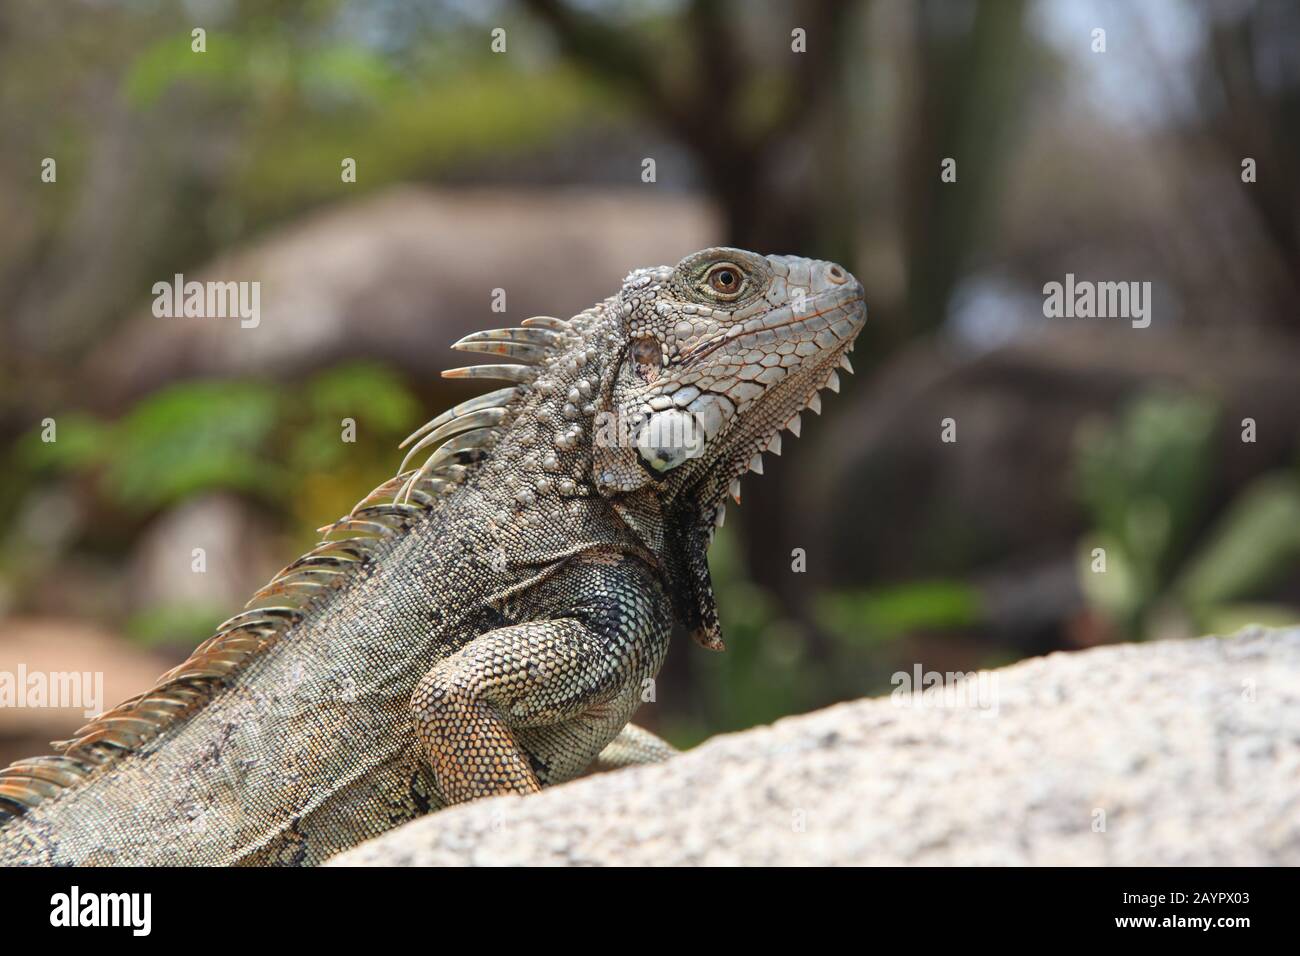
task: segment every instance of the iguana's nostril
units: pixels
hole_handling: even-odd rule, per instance
[[[837,265],[832,264],[829,268],[827,273],[829,280],[836,284],[842,284],[847,280],[847,275],[842,268]]]

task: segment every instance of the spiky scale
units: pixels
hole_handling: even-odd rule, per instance
[[[15,779],[7,783],[4,778],[0,776],[0,800],[8,800],[15,804],[22,810],[28,809],[35,806],[43,798],[42,794],[26,786],[24,782],[15,775]]]
[[[549,349],[563,341],[561,334],[550,329],[538,327],[520,327],[477,331],[465,336],[453,344],[451,348],[469,351],[480,351],[469,346],[491,343],[509,342],[536,346],[542,349]]]
[[[513,364],[481,364],[483,365],[465,366],[444,370],[440,375],[447,379],[477,379],[507,381],[521,384],[531,382],[538,372],[529,365]]]
[[[572,325],[568,321],[552,316],[535,316],[523,320],[520,325],[527,328],[537,327],[550,329],[557,332],[567,333],[572,331]]]
[[[539,364],[545,359],[548,347],[524,341],[508,340],[492,340],[476,339],[471,341],[461,340],[451,346],[454,350],[486,354],[499,355],[517,359],[528,364]]]
[[[36,778],[61,787],[69,787],[80,783],[87,773],[74,762],[62,757],[40,757],[21,761],[0,772],[0,780],[24,777]]]
[[[403,440],[399,447],[403,448],[430,432],[452,421],[483,409],[503,407],[519,395],[518,389],[513,386],[492,391],[459,404],[432,419]],[[520,366],[500,366],[504,368],[515,368]],[[405,468],[398,468],[399,473]],[[481,368],[491,368],[490,365]]]
[[[448,420],[426,434],[410,448],[398,468],[399,473],[406,471],[411,459],[421,451],[458,433],[478,428],[500,425],[508,413],[506,409],[501,407],[487,407],[471,411]]]
[[[437,471],[443,465],[451,462],[461,453],[479,449],[494,439],[496,433],[494,427],[481,427],[455,436],[445,441],[412,476],[397,498],[402,502],[407,502],[411,491],[418,482]]]
[[[241,627],[263,623],[273,623],[278,620],[283,621],[294,621],[300,618],[302,614],[301,608],[281,607],[265,607],[239,613],[228,619],[217,626],[217,631],[222,632],[230,630],[236,627]]]

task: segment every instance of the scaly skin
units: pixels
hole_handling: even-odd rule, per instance
[[[327,536],[354,535],[294,564],[154,690],[89,724],[54,757],[23,761],[0,774],[0,862],[98,864],[312,864],[438,806],[495,794],[532,792],[583,772],[666,758],[672,748],[627,722],[662,663],[674,618],[707,647],[723,646],[704,555],[729,491],[765,450],[779,451],[780,429],[799,430],[799,415],[836,376],[865,318],[861,286],[837,265],[711,248],[668,267],[633,272],[619,294],[570,320],[530,319],[523,328],[475,334],[457,346],[522,359],[526,365],[451,373],[455,377],[504,377],[513,387],[459,407],[417,433],[416,456],[444,443],[425,465],[380,488]]]

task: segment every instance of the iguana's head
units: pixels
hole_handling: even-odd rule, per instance
[[[780,431],[786,427],[798,434],[801,410],[820,407],[817,390],[828,386],[838,391],[837,368],[849,366],[845,355],[866,320],[862,285],[835,263],[788,256],[763,256],[737,249],[713,248],[688,256],[674,267],[640,270],[629,276],[620,294],[622,354],[616,362],[593,437],[594,481],[606,496],[651,488],[667,505],[687,494],[703,508],[714,508],[748,469],[761,470],[761,452],[780,449]]]

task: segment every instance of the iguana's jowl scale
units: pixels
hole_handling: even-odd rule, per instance
[[[328,530],[324,543],[291,565],[154,689],[98,718],[52,756],[18,762],[0,776],[0,863],[313,863],[440,805],[500,793],[527,793],[597,767],[663,759],[672,749],[627,721],[662,663],[674,618],[707,647],[723,645],[705,555],[725,499],[768,450],[779,453],[782,428],[799,434],[801,409],[819,407],[817,390],[832,387],[865,317],[860,284],[834,264],[711,248],[668,267],[633,272],[619,294],[567,321],[539,316],[518,328],[475,333],[456,346],[523,362],[452,370],[449,377],[495,379],[510,385],[452,408],[413,434],[403,471]]]

